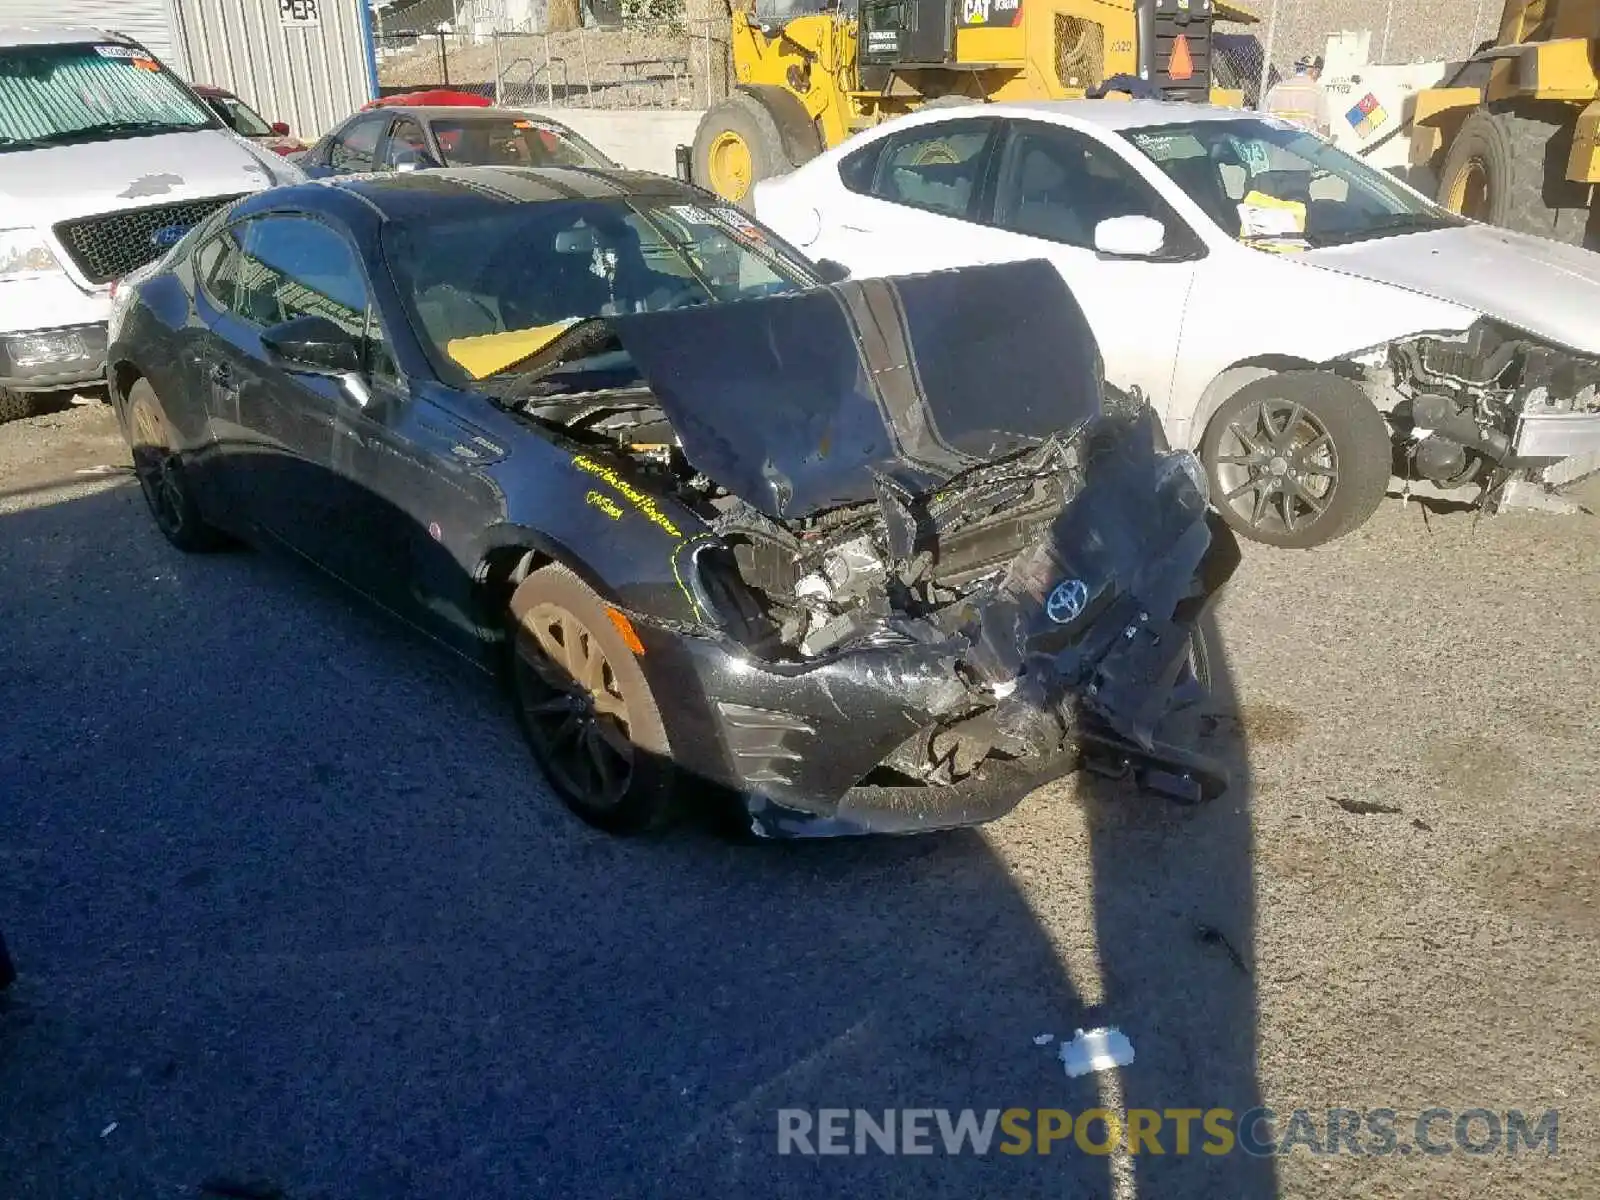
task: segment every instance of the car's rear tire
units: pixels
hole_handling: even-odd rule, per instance
[[[220,548],[227,541],[220,532],[205,522],[187,479],[182,458],[175,446],[175,439],[157,395],[148,380],[141,378],[130,387],[125,403],[125,428],[137,479],[158,528],[169,543],[187,553],[207,552]]]
[[[1337,376],[1317,371],[1294,371],[1274,375],[1249,383],[1223,402],[1207,427],[1200,449],[1214,504],[1224,521],[1246,539],[1284,548],[1305,549],[1333,541],[1360,526],[1372,515],[1386,492],[1392,465],[1391,437],[1386,420],[1359,387]]]
[[[670,747],[658,707],[645,675],[606,602],[565,566],[552,565],[533,572],[517,588],[510,603],[512,682],[524,734],[547,779],[569,808],[585,822],[616,835],[636,834],[664,826],[672,816],[674,783]]]

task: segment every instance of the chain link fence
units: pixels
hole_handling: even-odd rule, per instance
[[[380,9],[380,29],[375,39],[382,94],[439,87],[476,92],[508,106],[550,105],[603,108],[704,109],[728,94],[731,79],[728,14],[723,0],[417,0]],[[1367,31],[1374,64],[1464,59],[1497,31],[1499,0],[1461,0],[1450,20],[1441,19],[1438,0],[1254,0],[1261,22],[1251,26],[1219,24],[1212,58],[1216,84],[1244,91],[1247,106],[1255,107],[1270,86],[1289,73],[1300,54],[1322,54],[1331,33]]]
[[[1387,65],[1465,60],[1497,33],[1501,7],[1500,0],[1458,0],[1446,10],[1437,0],[1253,0],[1253,8],[1262,19],[1256,26],[1218,24],[1213,60],[1218,85],[1244,89],[1248,105],[1255,107],[1266,90],[1291,71],[1294,61],[1304,54],[1322,55],[1331,35],[1348,32],[1369,34],[1371,63]]]
[[[562,32],[493,31],[386,34],[376,39],[380,89],[383,94],[442,87],[478,93],[510,108],[540,105],[605,108],[692,109],[708,107],[729,93],[729,20],[648,19],[640,17],[609,25],[582,26]]]

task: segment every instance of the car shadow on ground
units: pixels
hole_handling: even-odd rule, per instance
[[[0,700],[8,717],[0,773],[0,918],[21,976],[0,1019],[0,1172],[11,1198],[193,1194],[202,1183],[279,1189],[288,1200],[528,1196],[1270,1196],[1276,1189],[1270,1160],[1209,1152],[1197,1118],[1188,1155],[1164,1126],[1161,1157],[1089,1155],[1066,1138],[1036,1153],[946,1154],[934,1121],[931,1154],[778,1155],[779,1109],[888,1109],[1249,1109],[1257,1102],[1250,801],[1225,654],[1215,655],[1220,709],[1208,723],[1235,758],[1234,791],[1199,810],[1177,810],[1099,780],[1036,795],[991,830],[898,839],[740,846],[692,824],[653,839],[614,840],[572,819],[538,778],[499,688],[303,566],[249,551],[185,558],[159,540],[136,488],[125,484],[0,517]],[[1122,1072],[1069,1079],[1041,1036],[1104,1023],[1120,1026],[1138,1055]],[[1065,951],[1092,943],[1103,983],[1068,976]]]

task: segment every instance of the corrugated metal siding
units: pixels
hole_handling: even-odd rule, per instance
[[[177,24],[188,75],[195,82],[214,84],[236,92],[270,121],[288,121],[296,135],[310,141],[372,98],[368,70],[369,41],[362,17],[363,0],[319,0],[320,26],[288,27],[280,21],[278,0],[176,0]]]
[[[87,26],[121,33],[141,43],[176,72],[183,73],[183,61],[177,45],[171,7],[168,0],[0,0],[0,25],[45,26]]]

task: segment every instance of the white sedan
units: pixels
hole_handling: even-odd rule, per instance
[[[1473,487],[1492,498],[1509,480],[1537,490],[1600,459],[1600,254],[1465,221],[1332,145],[1281,121],[1233,110],[1161,102],[1092,100],[938,108],[890,121],[755,189],[755,215],[805,252],[865,277],[1028,258],[1048,258],[1066,280],[1098,337],[1110,382],[1140,388],[1160,415],[1171,443],[1199,450],[1221,515],[1246,537],[1279,546],[1308,547],[1342,536],[1369,518],[1395,471],[1439,489]]]

